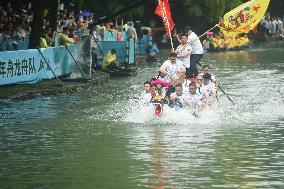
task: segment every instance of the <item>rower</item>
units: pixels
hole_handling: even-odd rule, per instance
[[[186,107],[186,102],[185,97],[183,91],[182,85],[179,82],[175,87],[175,92],[170,95],[170,99],[172,107],[176,110],[178,110]]]
[[[178,70],[180,82],[183,86],[184,92],[187,92],[188,91],[188,87],[191,82],[196,82],[195,79],[196,78],[188,78],[186,75],[186,68],[182,67],[181,66]]]
[[[179,82],[179,77],[177,76],[175,77],[173,77],[171,84],[168,88],[166,95],[168,99],[170,99],[170,95],[175,92],[175,87]]]
[[[184,66],[183,62],[179,60],[177,60],[177,54],[173,52],[171,52],[170,55],[169,60],[166,60],[162,65],[160,68],[160,70],[161,74],[165,74],[165,81],[171,81],[173,77],[177,76],[178,74],[178,68]]]
[[[146,81],[144,84],[144,89],[142,94],[140,98],[140,102],[141,100],[144,105],[149,105],[151,101],[152,97],[151,90],[151,86],[149,81]]]
[[[150,83],[151,85],[155,85],[160,84],[167,88],[171,85],[171,81],[169,81],[167,77],[165,77],[166,75],[160,72],[159,72],[158,76],[155,77],[151,79]]]
[[[211,75],[207,73],[203,74],[203,83],[201,87],[201,91],[203,91],[203,93],[207,96],[209,96],[208,100],[206,97],[206,104],[208,105],[212,103],[213,102],[215,102],[216,96],[216,92],[217,92],[215,83],[213,82],[211,82]]]
[[[197,109],[198,112],[201,112],[202,111],[203,103],[203,97],[195,91],[197,90],[196,86],[196,83],[193,82],[189,84],[189,89],[187,93],[185,94],[187,103],[189,104],[190,109],[194,111],[195,113]]]
[[[205,74],[209,74],[210,76],[210,80],[212,83],[213,81],[216,86],[216,90],[218,87],[218,83],[216,77],[211,73],[209,73],[209,65],[203,65],[202,67],[202,71],[201,76],[203,76]]]
[[[196,77],[196,93],[201,94],[199,95],[203,96],[203,103],[207,109],[208,106],[209,108],[209,104],[210,98],[208,93],[204,93],[204,92],[201,87],[202,87],[203,83],[203,78],[202,74],[198,74]]]

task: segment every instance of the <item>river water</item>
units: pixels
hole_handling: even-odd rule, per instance
[[[147,65],[139,70],[139,74],[131,78],[111,79],[107,84],[100,86],[93,86],[69,96],[43,97],[22,101],[5,101],[0,104],[1,117],[0,130],[0,188],[101,188],[153,188],[157,189],[166,188],[283,188],[284,182],[284,42],[272,42],[259,45],[249,51],[217,53],[207,53],[200,62],[211,65],[211,72],[217,76],[221,86],[230,96],[236,105],[232,105],[225,95],[219,92],[219,102],[217,108],[203,113],[199,119],[186,112],[176,112],[166,108],[162,117],[154,117],[152,110],[137,106],[137,98],[141,92],[144,81],[149,79],[158,71],[159,63]],[[168,52],[164,52],[159,61],[163,61]]]

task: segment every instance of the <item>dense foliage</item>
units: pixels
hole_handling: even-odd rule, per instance
[[[170,6],[171,6],[172,16],[177,28],[180,29],[187,25],[192,25],[195,29],[199,31],[203,31],[207,29],[213,25],[217,22],[219,17],[223,16],[226,12],[236,7],[244,2],[247,2],[247,0],[169,0]],[[98,18],[109,15],[130,5],[140,0],[107,0],[109,1],[101,0],[76,0],[75,4],[79,4],[82,9],[90,10],[95,12],[95,17]],[[155,8],[159,0],[144,0],[144,2],[139,6],[128,11],[121,15],[116,17],[117,19],[122,18],[126,20],[140,20],[145,25],[158,26],[162,26],[162,23],[159,17],[154,14]],[[284,15],[282,7],[284,7],[284,0],[270,0],[269,11],[272,16],[280,16]],[[65,0],[70,2],[71,0]]]
[[[57,3],[64,3],[65,8],[73,8],[77,14],[81,10],[85,10],[94,12],[94,19],[103,22],[111,20],[114,21],[123,18],[124,22],[129,20],[138,21],[143,25],[158,28],[162,28],[163,24],[160,17],[154,14],[154,12],[159,0],[83,0],[37,0],[8,0],[16,7],[21,8],[24,3],[32,2],[32,7],[34,15],[30,40],[30,47],[33,48],[38,44],[41,31],[44,8],[49,8],[51,13],[50,18],[50,25],[52,28],[56,28],[57,8]],[[190,24],[192,26],[194,31],[199,34],[207,30],[213,26],[218,22],[218,18],[222,16],[230,10],[247,1],[248,0],[168,0],[171,7],[172,17],[175,23],[175,28],[180,31]],[[283,14],[284,0],[270,0],[270,4],[268,8],[271,18],[275,17],[279,17],[283,18],[284,12]],[[7,2],[6,0],[0,0],[0,5],[5,6]],[[137,3],[138,1],[140,5],[127,9],[127,7]],[[103,17],[107,19],[98,19]]]
[[[172,16],[176,24],[176,28],[182,28],[186,25],[190,24],[195,26],[199,29],[209,27],[207,26],[215,22],[216,22],[217,18],[223,15],[225,11],[230,9],[240,4],[241,4],[241,0],[197,0],[169,0],[172,12]],[[91,10],[91,11],[95,12],[95,17],[98,18],[109,15],[122,9],[140,0],[107,0],[109,1],[101,0],[77,0],[76,5],[80,5],[81,9]],[[145,25],[158,26],[162,25],[160,18],[153,13],[158,2],[157,0],[144,0],[142,4],[128,11],[121,15],[116,17],[117,19],[122,18],[126,20],[139,20]]]

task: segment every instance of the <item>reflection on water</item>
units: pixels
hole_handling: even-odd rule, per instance
[[[250,188],[254,186],[271,188],[283,186],[283,181],[279,178],[283,177],[284,166],[284,162],[278,158],[283,157],[283,139],[278,138],[277,133],[284,128],[282,124],[275,132],[274,128],[264,128],[258,131],[254,128],[219,128],[203,127],[198,129],[191,127],[186,127],[169,128],[161,130],[161,128],[153,128],[150,135],[139,135],[134,137],[132,144],[136,146],[136,150],[131,154],[132,158],[145,162],[140,166],[136,166],[133,171],[144,177],[153,178],[146,180],[139,180],[146,186],[156,188],[152,186],[170,186],[170,188],[188,188],[188,186],[195,187],[205,186],[224,187]],[[276,136],[277,139],[271,141],[271,136]],[[146,144],[145,146],[145,141],[153,141]],[[145,167],[146,171],[141,167]]]
[[[259,187],[275,188],[283,186],[283,181],[279,178],[283,177],[284,172],[284,162],[278,158],[283,157],[283,139],[278,138],[277,133],[284,128],[282,124],[277,130],[264,128],[256,132],[253,127],[244,129],[234,128],[213,128],[209,127],[205,128],[182,127],[178,126],[177,128],[165,127],[168,129],[154,128],[147,132],[147,135],[143,134],[134,136],[131,145],[136,147],[131,154],[132,158],[144,162],[134,168],[133,172],[140,174],[139,178],[145,177],[150,179],[143,180],[137,179],[147,187],[156,188],[189,188],[187,187],[196,188],[212,186],[219,188],[228,187],[244,188]],[[277,139],[271,141],[271,136],[276,136]]]
[[[11,123],[16,124],[20,124],[22,123],[27,124],[38,120],[45,119],[52,119],[61,113],[65,113],[66,109],[71,106],[75,104],[79,104],[80,96],[63,96],[59,97],[41,97],[33,99],[29,99],[24,101],[21,100],[17,101],[5,101],[0,104],[0,113],[8,118],[1,121],[0,126],[5,125],[11,125]]]
[[[0,126],[0,178],[1,188],[162,188],[281,188],[284,184],[283,178],[284,172],[284,151],[283,147],[284,139],[284,105],[283,101],[284,87],[282,83],[284,78],[284,52],[282,44],[270,44],[269,48],[256,48],[251,51],[239,52],[214,53],[205,55],[202,61],[210,66],[223,88],[237,104],[233,106],[224,94],[219,93],[219,102],[217,108],[203,113],[200,119],[194,117],[186,111],[177,112],[166,107],[162,117],[154,117],[151,107],[139,107],[137,99],[140,94],[144,81],[150,78],[157,72],[159,65],[151,65],[141,69],[138,75],[129,79],[112,80],[105,85],[93,87],[70,96],[46,97],[40,97],[24,101],[7,101],[0,104],[1,121]]]

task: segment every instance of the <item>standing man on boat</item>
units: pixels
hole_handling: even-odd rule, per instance
[[[186,34],[182,34],[181,36],[181,40],[180,42],[181,44],[176,48],[175,53],[177,54],[177,58],[183,62],[187,70],[188,68],[189,70],[190,64],[190,58],[192,50],[192,48],[188,42],[187,43],[188,39],[188,36]]]
[[[203,56],[204,53],[203,49],[202,44],[200,41],[198,36],[193,32],[191,27],[189,25],[188,30],[188,42],[192,47],[192,52],[190,58],[190,65],[192,72],[192,73],[189,72],[188,74],[194,74],[191,76],[196,77],[198,75],[198,71],[196,66],[199,62]]]
[[[192,51],[190,57],[190,68],[188,68],[186,74],[187,72],[187,77],[196,77],[198,74],[198,70],[196,66],[198,64],[202,57],[204,53],[203,49],[202,44],[200,41],[198,36],[193,32],[191,27],[190,26],[187,28],[188,32],[188,38],[187,42],[191,45],[192,49]],[[181,40],[177,34],[176,36],[179,42],[181,42]]]

